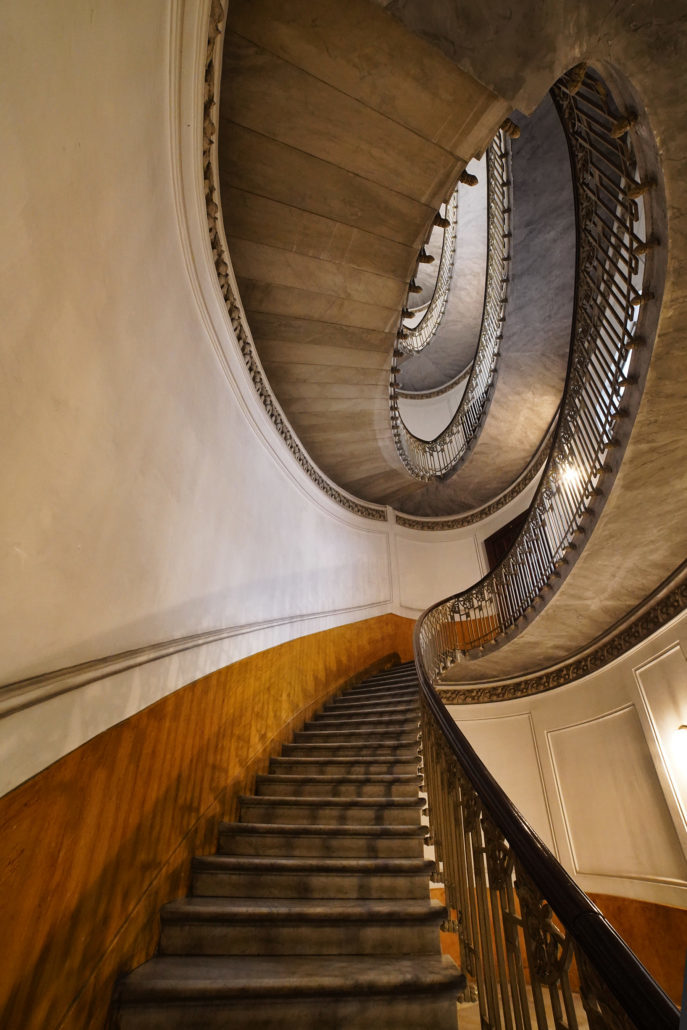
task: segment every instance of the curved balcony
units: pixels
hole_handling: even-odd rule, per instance
[[[478,342],[467,385],[459,406],[446,428],[432,440],[426,441],[412,433],[405,424],[399,409],[396,385],[399,351],[410,348],[417,352],[423,349],[429,339],[420,346],[415,346],[416,337],[401,328],[391,370],[390,401],[392,433],[398,453],[406,469],[413,477],[424,481],[446,478],[456,471],[476,440],[487,412],[497,365],[508,294],[508,266],[511,256],[511,179],[509,138],[501,129],[487,151],[488,194],[487,199],[488,226],[487,269],[482,319]],[[430,339],[436,330],[446,305],[451,279],[443,276],[441,267],[427,313],[414,332],[418,333],[433,308]],[[444,251],[442,247],[442,265],[444,261]],[[455,250],[455,232],[452,245]]]
[[[453,277],[458,225],[458,187],[444,206],[443,216],[440,211],[433,224],[443,226],[443,237],[439,265],[431,297],[424,310],[420,309],[421,317],[417,320],[418,311],[410,309],[402,320],[397,338],[399,350],[407,354],[418,354],[430,343],[441,323],[446,307],[450,287]]]
[[[599,516],[621,458],[638,405],[651,349],[649,337],[654,318],[644,318],[645,302],[656,299],[648,287],[647,256],[653,245],[649,181],[640,179],[633,139],[637,115],[623,116],[597,73],[579,68],[560,79],[552,92],[568,137],[575,182],[578,246],[572,344],[560,419],[549,459],[521,532],[503,561],[472,588],[437,604],[424,614],[419,634],[426,668],[436,679],[460,658],[480,657],[515,636],[561,584]]]

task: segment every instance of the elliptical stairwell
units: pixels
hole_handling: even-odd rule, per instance
[[[194,860],[191,897],[164,906],[158,955],[123,979],[115,996],[114,1024],[120,1030],[171,1030],[175,1028],[335,1028],[402,1027],[411,1030],[456,1030],[456,996],[466,981],[451,960],[440,955],[438,930],[447,911],[428,896],[432,862],[425,860],[418,763],[418,685],[412,665],[384,672],[329,702],[271,762],[269,774],[257,778],[255,795],[241,798],[239,823],[221,825],[218,854]]]

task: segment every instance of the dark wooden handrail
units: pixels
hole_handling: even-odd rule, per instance
[[[620,1005],[639,1030],[678,1030],[680,1016],[678,1009],[598,909],[578,886],[518,810],[488,770],[448,712],[427,674],[422,660],[419,631],[425,612],[416,623],[414,634],[415,664],[422,694],[448,745],[491,816],[529,875],[573,939],[578,943]]]

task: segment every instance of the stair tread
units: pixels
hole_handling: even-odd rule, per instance
[[[388,756],[376,757],[357,757],[352,755],[339,757],[315,757],[311,758],[294,756],[294,757],[281,756],[272,758],[271,762],[278,766],[282,764],[302,764],[304,769],[311,765],[323,764],[347,766],[353,764],[360,764],[384,767],[396,763],[417,764],[417,755],[412,755],[405,759],[400,759]],[[397,775],[392,773],[387,775]]]
[[[302,836],[350,836],[371,838],[384,837],[425,837],[429,829],[425,826],[412,824],[408,825],[349,825],[287,824],[244,822],[246,823],[220,823],[220,833],[233,832],[243,834],[268,834]]]
[[[416,773],[400,774],[386,774],[378,773],[370,775],[360,774],[346,774],[342,775],[313,773],[306,775],[279,773],[272,772],[267,774],[256,776],[256,782],[261,783],[274,782],[283,782],[295,785],[301,783],[307,783],[311,782],[334,785],[341,784],[377,783],[381,785],[399,783],[404,784],[417,783],[421,782],[421,777]]]
[[[169,920],[221,921],[229,919],[235,921],[261,919],[284,922],[309,921],[331,922],[336,921],[362,921],[382,919],[386,922],[422,921],[435,921],[445,917],[446,908],[436,899],[406,901],[377,899],[370,900],[352,899],[287,899],[190,897],[169,903],[162,908],[162,918]]]
[[[284,795],[244,795],[239,798],[240,803],[268,805],[280,804],[281,805],[323,807],[329,806],[340,807],[401,807],[416,808],[423,807],[425,803],[422,798],[391,798],[383,796],[362,798],[356,797],[304,797]]]
[[[193,860],[193,868],[197,871],[206,871],[213,869],[224,871],[281,872],[305,872],[319,873],[326,872],[359,874],[364,873],[392,873],[400,875],[422,873],[429,875],[434,866],[433,861],[419,858],[342,858],[255,856],[236,856],[218,854],[206,856],[196,856]]]
[[[317,754],[323,754],[335,747],[347,755],[358,757],[360,756],[359,744],[345,741],[338,743],[334,740],[326,743],[316,741],[308,742],[288,743],[283,745],[282,756],[288,749],[296,747],[300,749],[305,746],[313,749],[313,756]],[[413,738],[412,742],[405,743],[403,747],[395,751],[391,757],[402,758],[417,758],[417,740]],[[399,747],[398,743],[392,745],[387,741],[377,741],[378,745],[384,747]],[[336,738],[339,734],[331,733],[332,738]]]
[[[202,997],[236,998],[256,992],[269,995],[302,997],[335,994],[373,994],[377,992],[420,992],[463,987],[464,978],[453,961],[445,956],[412,956],[377,957],[371,962],[369,956],[288,956],[156,957],[134,970],[120,986],[120,1000],[125,1003],[159,998],[184,1000]]]

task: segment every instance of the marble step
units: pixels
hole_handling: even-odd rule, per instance
[[[399,702],[374,700],[362,700],[357,702],[351,701],[343,696],[325,704],[322,710],[323,713],[345,712],[367,714],[377,714],[384,715],[390,712],[400,715],[408,715],[421,713],[418,701],[407,701]]]
[[[268,795],[307,798],[359,798],[363,797],[384,798],[416,798],[422,781],[417,774],[394,776],[379,775],[312,775],[304,776],[270,773],[257,776],[255,794],[262,796]]]
[[[376,826],[372,825],[318,825],[258,823],[221,823],[219,829],[219,852],[236,855],[326,857],[387,858],[391,857],[420,858],[424,856],[424,842],[428,828],[421,825]]]
[[[355,825],[418,825],[424,802],[421,798],[378,798],[334,799],[262,796],[240,797],[240,822],[266,822],[315,825],[344,825],[348,823]]]
[[[304,758],[272,757],[269,768],[271,773],[286,775],[315,775],[320,776],[337,775],[346,776],[357,775],[374,776],[380,774],[386,776],[416,774],[418,769],[418,757],[406,759],[364,757],[322,758]]]
[[[390,682],[387,684],[381,683],[350,688],[338,696],[355,700],[392,697],[396,700],[408,700],[417,699],[419,695],[418,685],[413,683]]]
[[[405,677],[409,675],[415,678],[417,677],[417,671],[414,662],[411,661],[393,666],[376,674],[364,682],[369,683],[374,683],[383,680],[387,680],[391,678]]]
[[[418,743],[415,739],[410,743],[400,744],[390,740],[375,742],[374,749],[366,748],[361,751],[360,744],[348,742],[342,743],[338,738],[330,740],[326,743],[314,741],[307,736],[304,742],[282,744],[282,757],[333,758],[360,758],[362,754],[372,754],[376,758],[386,758],[404,760],[417,760],[418,752]],[[337,737],[334,733],[330,737]]]
[[[348,899],[302,900],[195,897],[173,902],[164,906],[161,912],[160,953],[168,955],[339,955],[440,954],[438,926],[448,913],[439,902],[427,900],[395,901]]]
[[[377,726],[386,730],[392,727],[409,733],[419,725],[419,715],[415,713],[404,714],[395,712],[383,713],[375,713],[323,712],[318,714],[306,724],[310,727],[325,728],[337,728],[360,729],[373,728]]]
[[[197,897],[290,898],[311,899],[334,898],[384,899],[429,899],[429,878],[434,863],[420,859],[391,858],[387,859],[291,858],[214,855],[194,858],[192,866],[192,894]]]
[[[419,706],[419,701],[417,691],[403,692],[398,692],[394,690],[380,690],[369,694],[352,695],[343,694],[332,700],[332,704],[358,705],[362,704],[371,705],[388,705],[403,706],[410,708]]]
[[[388,742],[409,747],[417,744],[418,730],[415,729],[411,732],[394,727],[377,726],[365,729],[319,729],[316,723],[310,722],[305,724],[303,730],[294,733],[293,740],[297,743],[354,743],[374,751],[376,743]]]
[[[456,994],[465,987],[465,978],[448,957],[413,956],[371,959],[367,956],[249,957],[156,957],[132,972],[117,988],[117,1030],[297,1030],[400,1030],[456,1030]]]

